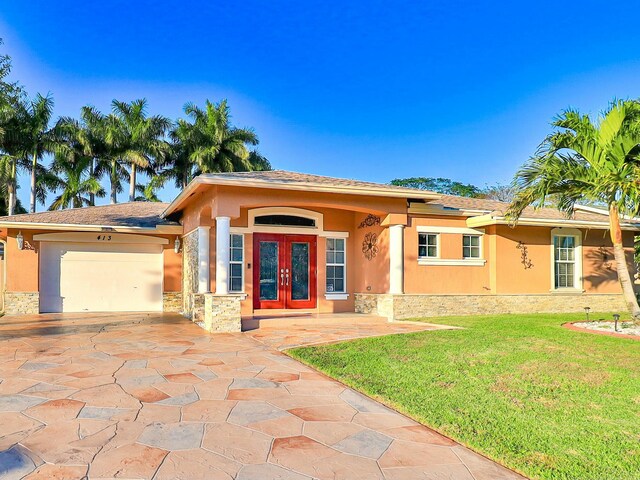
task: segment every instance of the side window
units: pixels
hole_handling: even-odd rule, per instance
[[[438,234],[428,233],[419,233],[418,238],[418,257],[423,258],[436,258],[440,255],[438,251],[439,235]]]
[[[463,258],[481,258],[480,249],[480,235],[463,235]]]
[[[243,276],[244,268],[244,236],[240,234],[230,234],[230,257],[229,266],[229,292],[242,292],[244,288]]]
[[[346,293],[346,261],[345,238],[327,238],[326,249],[326,292],[331,293]]]

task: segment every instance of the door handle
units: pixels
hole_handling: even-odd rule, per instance
[[[289,283],[289,269],[286,269],[286,284],[288,287]]]
[[[281,282],[281,286],[285,285],[284,284],[284,269],[281,269],[280,272]]]

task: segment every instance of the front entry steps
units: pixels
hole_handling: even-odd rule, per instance
[[[345,313],[308,313],[288,312],[286,313],[278,313],[277,315],[261,314],[250,316],[242,317],[242,331],[247,331],[262,328],[279,328],[296,326],[347,325],[352,325],[378,323],[388,323],[387,318],[381,316],[353,313],[349,312]]]

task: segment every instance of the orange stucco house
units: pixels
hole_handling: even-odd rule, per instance
[[[625,308],[616,274],[606,212],[579,206],[570,218],[553,209],[526,210],[516,228],[509,227],[503,216],[507,204],[488,200],[464,198],[387,185],[279,171],[207,174],[198,177],[170,204],[141,202],[0,217],[0,239],[4,247],[4,309],[6,314],[30,314],[46,312],[175,311],[201,322],[210,331],[240,331],[241,319],[290,311],[319,313],[348,312],[375,314],[393,319],[454,314],[581,311],[585,306],[599,312]],[[640,227],[635,221],[624,221],[624,240],[632,272],[634,236]]]

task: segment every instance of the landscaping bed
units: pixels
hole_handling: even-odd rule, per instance
[[[539,314],[441,318],[428,321],[465,327],[461,330],[434,331],[367,339],[290,350],[291,355],[350,385],[489,457],[534,479],[639,479],[640,472],[640,343],[605,335],[591,335],[563,328],[563,323],[583,321],[584,315],[545,315]]]

